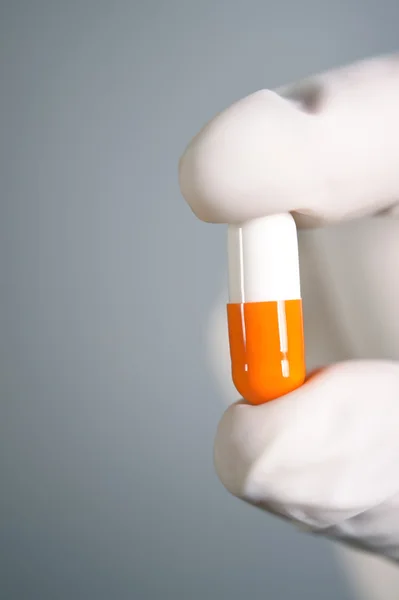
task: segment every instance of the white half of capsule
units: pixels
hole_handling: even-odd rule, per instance
[[[284,213],[255,219],[241,224],[228,226],[228,264],[229,286],[229,303],[237,303],[301,299],[297,229],[293,218],[289,213]]]

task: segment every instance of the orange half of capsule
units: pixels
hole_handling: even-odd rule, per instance
[[[239,303],[231,303],[227,305],[228,327],[233,381],[236,388],[243,398],[252,404],[258,405],[277,398],[294,390],[305,382],[305,360],[302,305],[300,298],[294,300]]]

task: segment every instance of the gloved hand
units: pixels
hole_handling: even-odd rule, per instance
[[[375,291],[386,310],[397,314],[388,325],[392,338],[399,341],[399,227],[389,219],[397,211],[399,196],[399,57],[386,57],[323,74],[277,91],[260,91],[240,101],[213,119],[191,142],[180,161],[179,174],[182,193],[195,214],[204,222],[229,223],[290,210],[300,228],[317,228],[362,217],[385,215],[370,245],[359,248],[363,266],[374,273]],[[216,470],[223,484],[235,496],[296,523],[312,532],[325,535],[399,562],[399,363],[389,360],[351,360],[328,366],[315,374],[298,390],[270,403],[255,407],[240,401],[227,409],[218,427],[214,453]],[[306,332],[306,307],[311,305],[316,286],[310,284],[303,295],[305,314],[305,344],[313,344],[312,314],[308,318],[310,336]],[[312,271],[312,251],[300,254],[301,271]],[[372,329],[378,339],[379,329],[388,328],[377,311]],[[355,355],[367,356],[367,335]],[[359,310],[374,300],[359,294]],[[398,345],[393,345],[388,357],[399,359]]]

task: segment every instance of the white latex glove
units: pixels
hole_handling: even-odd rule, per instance
[[[180,184],[183,195],[196,215],[206,222],[231,223],[278,212],[291,211],[300,227],[318,227],[376,214],[394,215],[399,197],[399,57],[389,57],[361,63],[317,76],[279,91],[260,91],[235,104],[212,120],[189,145],[180,162]],[[296,391],[278,400],[256,407],[240,402],[229,407],[220,422],[215,443],[215,466],[221,481],[231,493],[244,500],[290,520],[310,530],[399,561],[399,363],[387,360],[358,360],[328,366]],[[385,333],[397,342],[382,358],[399,358],[399,223],[381,219],[365,245],[359,248],[360,268],[373,275],[374,287],[369,295],[358,294],[359,313],[370,303],[384,307],[384,314],[376,312],[374,325],[346,353],[348,357],[368,357],[367,344]],[[322,331],[334,341],[335,332],[324,323],[312,323],[311,305],[319,291],[312,280],[313,266],[318,259],[307,244],[301,253],[301,270],[306,279],[304,287],[305,337],[307,349],[317,359],[317,343]],[[343,301],[339,289],[332,287],[336,311]],[[342,320],[337,327],[350,327],[353,323],[344,323],[348,313],[342,310]],[[396,314],[396,318],[386,321],[385,314]]]

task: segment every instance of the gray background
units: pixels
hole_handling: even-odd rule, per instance
[[[301,598],[348,599],[352,597],[329,544],[304,535],[230,497],[218,482],[212,467],[213,435],[224,405],[206,367],[204,324],[225,273],[224,235],[220,227],[199,224],[180,198],[177,182],[177,160],[187,141],[209,117],[235,100],[259,88],[275,86],[325,68],[397,48],[399,13],[398,0],[237,1],[224,3],[212,0],[79,1],[11,0],[0,4],[0,259],[1,263],[0,360],[1,369],[0,458],[0,597],[8,600],[107,599],[238,599],[297,600]]]

